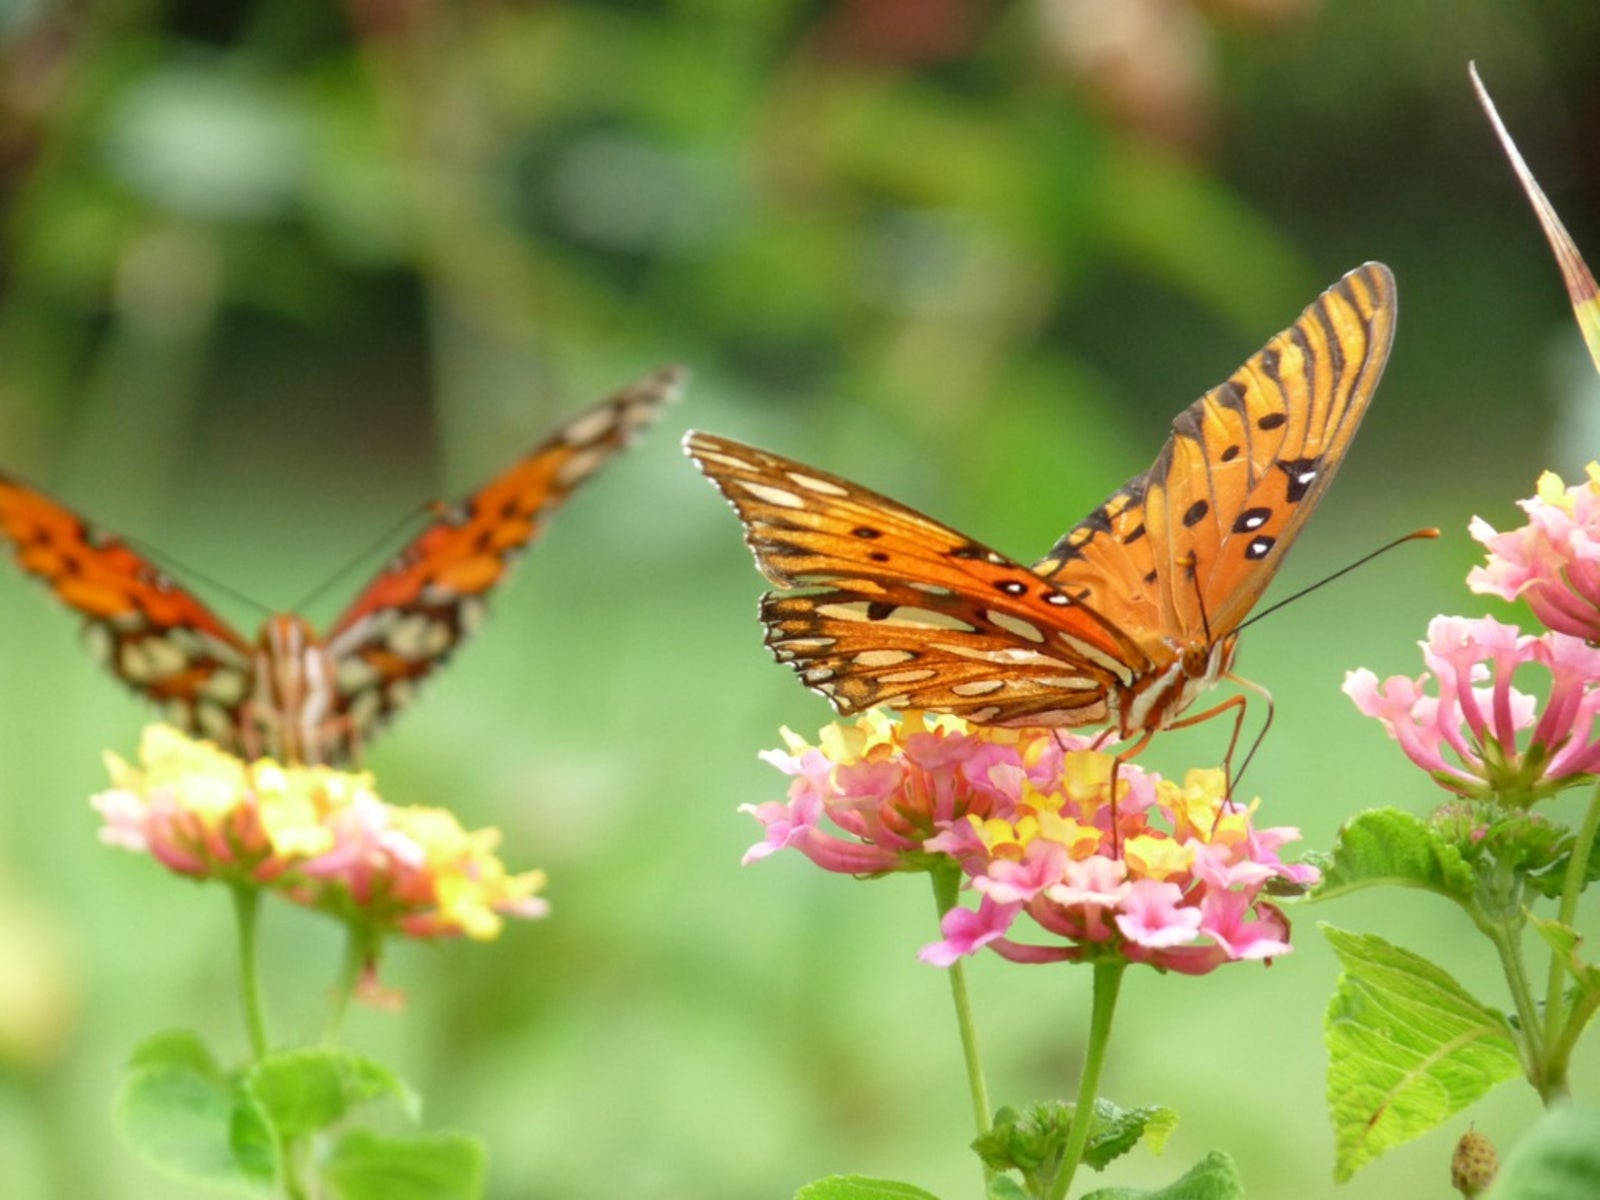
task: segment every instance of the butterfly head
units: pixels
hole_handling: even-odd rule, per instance
[[[1136,676],[1131,684],[1118,690],[1114,695],[1113,715],[1122,737],[1127,738],[1168,727],[1201,695],[1210,689],[1230,670],[1237,645],[1237,634],[1231,633],[1216,641],[1194,640],[1184,642],[1168,637],[1163,637],[1161,647],[1151,654],[1152,662],[1167,664],[1163,668]]]

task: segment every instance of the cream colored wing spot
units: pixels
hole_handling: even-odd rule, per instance
[[[780,507],[795,509],[804,509],[805,503],[801,497],[791,492],[770,485],[743,480],[735,480],[738,486],[758,499]]]
[[[833,678],[835,674],[834,668],[823,666],[805,669],[801,672],[801,676],[806,684],[817,684],[825,682]]]
[[[228,668],[221,668],[212,672],[211,676],[199,687],[199,695],[203,698],[225,706],[231,707],[243,700],[248,690],[248,679],[244,672]]]
[[[225,743],[230,742],[234,734],[234,724],[228,711],[216,703],[203,699],[196,706],[195,714],[197,728],[202,735],[216,741]]]
[[[930,610],[915,606],[903,605],[893,608],[887,615],[877,620],[880,624],[971,632],[975,632],[975,627],[952,614]],[[869,613],[867,619],[873,619]]]
[[[1005,687],[1006,683],[1001,679],[988,679],[986,680],[975,680],[951,685],[950,689],[954,694],[965,697],[977,697],[991,694]]]
[[[1068,690],[1089,691],[1098,690],[1101,685],[1098,681],[1087,677],[1079,676],[1054,676],[1040,678],[1035,681],[1043,686]]]
[[[755,464],[730,454],[706,448],[706,444],[696,439],[689,443],[690,451],[694,456],[709,462],[713,462],[732,469],[756,474],[759,469]]]
[[[985,619],[1017,636],[1033,642],[1042,643],[1046,640],[1044,633],[1032,623],[1008,613],[988,608],[984,613]]]
[[[430,618],[421,613],[409,613],[396,620],[385,637],[388,647],[397,654],[412,661],[419,660],[425,656]]]
[[[355,695],[349,706],[349,717],[357,728],[364,728],[373,723],[380,714],[382,705],[378,692],[374,690],[363,690]]]
[[[409,680],[401,679],[394,681],[387,686],[385,693],[388,704],[391,708],[400,708],[409,703],[415,694],[415,687]]]
[[[990,720],[1002,710],[997,706],[988,706],[968,714],[966,719],[975,724],[981,724]]]
[[[957,657],[1005,666],[1020,665],[1039,665],[1051,667],[1064,667],[1068,665],[1061,659],[1043,652],[1019,647],[1006,647],[988,650],[974,648],[952,643],[934,643],[931,648]]]
[[[612,455],[613,447],[599,446],[577,452],[561,463],[556,472],[556,481],[564,486],[570,486],[587,477]]]
[[[609,407],[605,407],[586,414],[571,422],[563,431],[562,440],[570,446],[583,446],[595,441],[609,433],[616,426],[617,416],[616,411]]]
[[[916,656],[913,652],[889,649],[875,649],[858,652],[851,660],[855,665],[871,668],[886,667],[913,660]]]
[[[109,664],[115,645],[115,638],[112,632],[102,624],[98,623],[85,624],[82,636],[85,646],[95,662],[103,666]]]
[[[352,694],[370,686],[379,680],[380,676],[378,669],[362,656],[351,656],[338,661],[336,676],[338,689],[345,694]]]
[[[841,497],[850,495],[848,490],[832,482],[798,472],[786,472],[787,477],[795,484],[807,490],[828,496]]]
[[[950,596],[954,594],[953,590],[945,586],[919,581],[913,581],[908,585],[914,589],[933,596]]]
[[[464,597],[457,608],[457,622],[463,636],[471,636],[482,624],[487,612],[487,605],[483,600],[475,597]]]
[[[884,674],[877,677],[877,682],[890,685],[896,685],[922,682],[937,676],[937,670],[931,669],[915,669]],[[953,690],[959,691],[959,687]]]

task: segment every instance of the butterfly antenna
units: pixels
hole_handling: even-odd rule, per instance
[[[428,502],[412,508],[360,551],[349,558],[343,566],[322,581],[296,604],[290,611],[304,612],[308,606],[333,586],[353,572],[356,567],[367,561],[395,540],[400,533],[415,523],[419,516],[426,514],[439,515],[442,506],[437,502]]]
[[[1397,538],[1316,582],[1255,613],[1238,627],[1240,631],[1276,611],[1371,561],[1381,555],[1405,543],[1416,540],[1436,539],[1441,535],[1438,528],[1430,527],[1417,530]]]
[[[121,541],[162,566],[165,571],[184,580],[190,580],[203,585],[208,589],[227,596],[247,607],[256,610],[264,616],[271,615],[272,609],[258,600],[202,571],[196,569],[160,549],[138,538],[126,535],[119,535]]]
[[[1202,589],[1199,587],[1197,569],[1197,555],[1191,549],[1185,568],[1192,585],[1200,615],[1205,638],[1207,645],[1212,644],[1215,640],[1211,632]]]

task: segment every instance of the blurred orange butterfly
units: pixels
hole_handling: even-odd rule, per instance
[[[735,508],[760,570],[779,587],[760,602],[768,647],[844,714],[878,705],[954,714],[977,724],[1058,727],[1107,723],[1124,740],[1172,726],[1198,695],[1230,673],[1239,628],[1335,474],[1367,409],[1391,347],[1396,302],[1393,276],[1384,265],[1370,262],[1344,276],[1228,379],[1181,413],[1153,466],[1118,489],[1030,568],[909,508],[836,476],[753,447],[695,431],[684,438],[685,450]],[[1183,725],[1243,703],[1239,696]]]
[[[0,474],[0,541],[10,541],[21,567],[47,583],[61,601],[87,618],[85,632],[97,654],[131,688],[162,706],[167,719],[236,753],[309,763],[341,764],[358,756],[362,746],[480,622],[485,597],[556,509],[680,393],[684,373],[671,366],[654,372],[569,421],[547,440],[456,506],[436,506],[434,518],[366,587],[324,636],[296,614],[271,616],[253,645],[119,538],[94,529],[74,513],[42,494]]]

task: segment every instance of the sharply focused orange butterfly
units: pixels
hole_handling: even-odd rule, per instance
[[[354,759],[370,736],[412,696],[416,683],[440,665],[481,620],[485,598],[555,510],[680,393],[684,372],[672,366],[655,371],[572,419],[536,448],[456,506],[436,506],[434,519],[378,574],[323,636],[296,614],[275,615],[265,623],[254,646],[119,538],[98,531],[55,501],[0,474],[0,541],[11,541],[21,567],[48,583],[60,600],[83,615],[90,644],[124,683],[162,706],[171,722],[251,758],[270,755],[284,761],[337,764]]]
[[[760,569],[780,589],[763,596],[760,609],[770,650],[846,715],[877,705],[954,714],[977,724],[1056,727],[1106,723],[1124,740],[1170,727],[1199,694],[1230,673],[1239,628],[1337,471],[1373,394],[1389,353],[1395,316],[1394,278],[1384,265],[1369,263],[1347,274],[1229,378],[1181,413],[1152,468],[1126,482],[1030,569],[936,521],[844,479],[751,446],[693,431],[684,437],[685,450],[735,508]],[[1243,702],[1238,697],[1184,724]]]

